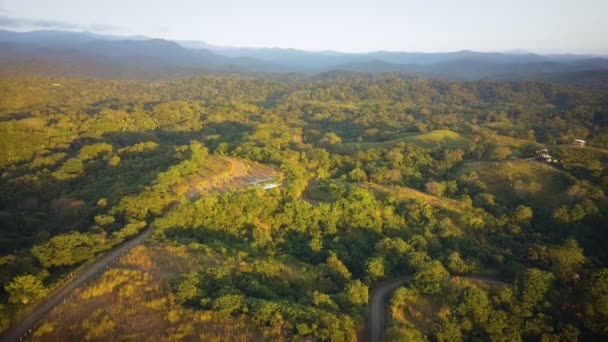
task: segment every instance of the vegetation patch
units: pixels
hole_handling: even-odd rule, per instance
[[[139,246],[123,257],[117,265],[104,272],[99,279],[90,285],[77,289],[75,294],[64,304],[60,304],[51,311],[46,320],[37,330],[36,337],[38,341],[54,341],[58,338],[73,340],[123,340],[123,339],[156,341],[179,340],[217,340],[221,339],[240,340],[248,340],[260,338],[258,334],[244,319],[235,319],[210,312],[198,312],[182,307],[170,288],[182,273],[192,271],[194,265],[192,261],[196,256],[182,247],[167,245],[159,245],[154,247]]]
[[[475,172],[487,187],[489,192],[505,203],[531,203],[535,208],[555,209],[561,205],[569,202],[567,191],[572,181],[566,174],[554,166],[536,161],[520,160],[509,160],[498,162],[490,162],[480,161],[468,162],[463,165],[459,172],[463,174]]]
[[[386,141],[376,142],[348,142],[331,146],[338,152],[345,153],[352,153],[361,150],[367,150],[373,148],[389,148],[401,142],[418,146],[432,149],[441,147],[446,148],[466,148],[471,142],[470,138],[456,132],[448,130],[437,130],[428,132],[409,132],[396,134],[394,138]]]

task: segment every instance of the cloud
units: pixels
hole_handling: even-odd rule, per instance
[[[47,29],[70,30],[75,30],[99,32],[110,31],[115,31],[119,29],[118,27],[108,25],[90,24],[87,25],[77,24],[61,21],[54,20],[40,19],[18,18],[0,15],[0,27],[15,29]]]

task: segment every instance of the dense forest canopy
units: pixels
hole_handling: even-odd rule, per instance
[[[167,81],[119,81],[67,78],[24,77],[0,80],[0,241],[0,317],[3,329],[22,310],[66,279],[70,272],[150,226],[154,227],[153,243],[181,247],[200,256],[195,268],[172,282],[172,290],[181,307],[246,319],[269,339],[355,340],[361,334],[368,301],[368,290],[385,278],[415,274],[411,285],[396,292],[391,302],[392,312],[406,312],[392,322],[386,337],[396,340],[596,340],[608,338],[608,254],[606,248],[608,213],[608,92],[586,88],[534,82],[441,81],[390,74],[375,75],[335,72],[312,77],[295,75],[254,76],[218,75]],[[229,171],[227,160],[245,160],[277,167],[281,187],[268,190],[252,187],[224,192],[209,191],[192,198],[192,184]],[[496,288],[450,282],[450,274],[489,274],[513,285]],[[411,304],[424,302],[445,308],[426,323],[407,318]],[[587,141],[584,147],[574,145],[575,138]],[[545,148],[551,160],[538,155]]]

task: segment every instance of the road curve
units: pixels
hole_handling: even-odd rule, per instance
[[[387,311],[387,304],[389,295],[396,289],[412,279],[412,275],[386,280],[380,283],[371,291],[368,309],[368,319],[366,324],[365,341],[371,341],[376,342],[381,340],[382,334],[386,325]]]
[[[25,318],[5,331],[0,336],[0,341],[18,341],[23,337],[30,334],[34,331],[33,327],[44,318],[47,313],[55,306],[65,299],[77,288],[84,284],[87,280],[103,271],[118,258],[129,251],[134,247],[140,244],[152,234],[154,229],[150,227],[134,238],[122,244],[108,252],[75,276],[72,280],[64,284],[56,289],[43,301]]]
[[[368,308],[368,317],[365,330],[364,341],[369,342],[380,342],[387,323],[388,310],[387,306],[389,297],[394,290],[412,280],[413,275],[408,275],[402,277],[385,280],[379,283],[370,293]],[[495,278],[477,275],[451,275],[451,278],[460,278],[481,281],[491,285],[502,286],[509,286],[510,284]]]

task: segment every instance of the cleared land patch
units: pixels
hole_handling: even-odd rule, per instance
[[[450,130],[435,130],[430,132],[409,132],[397,134],[394,139],[377,142],[351,142],[338,145],[334,147],[337,152],[350,153],[360,150],[367,150],[373,148],[389,148],[401,142],[427,148],[435,148],[440,146],[444,146],[450,148],[466,148],[471,142],[470,138],[466,136]]]
[[[525,200],[539,208],[546,208],[552,210],[567,202],[568,200],[567,192],[570,182],[566,174],[552,166],[538,161],[522,160],[510,160],[499,162],[476,161],[465,163],[458,172],[463,173],[475,171],[488,188],[488,192],[494,194],[501,200],[507,203],[515,203]]]
[[[200,197],[203,192],[214,191],[224,192],[252,185],[264,181],[269,181],[277,177],[278,173],[277,169],[268,165],[264,165],[254,162],[235,158],[221,157],[219,160],[227,165],[225,172],[217,174],[212,177],[207,177],[193,178],[189,183],[189,189],[186,196],[191,200]]]
[[[183,307],[171,290],[171,283],[182,274],[194,270],[196,266],[194,260],[198,257],[184,247],[176,247],[171,245],[149,246],[142,245],[135,248],[121,259],[117,264],[104,272],[99,279],[74,291],[71,297],[63,303],[55,307],[48,315],[46,320],[34,334],[36,340],[43,341],[90,340],[133,340],[160,341],[187,340],[196,341],[223,340],[240,341],[261,340],[259,333],[247,322],[241,318],[235,318],[210,311],[195,311]]]
[[[386,192],[396,196],[401,199],[417,200],[425,202],[432,206],[441,208],[454,213],[461,213],[465,208],[463,204],[453,199],[434,196],[412,188],[408,187],[399,186],[381,185],[373,183],[365,183],[364,186],[375,191]]]

